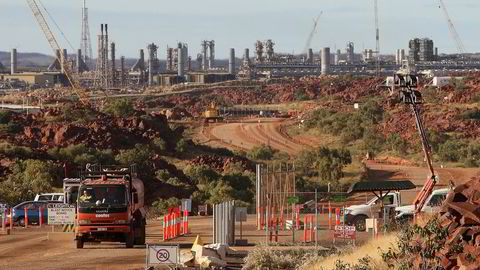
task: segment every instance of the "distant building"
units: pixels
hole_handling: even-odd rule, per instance
[[[409,41],[409,60],[415,62],[433,61],[435,60],[434,49],[434,44],[432,40],[427,38],[419,39],[420,38],[416,38]]]

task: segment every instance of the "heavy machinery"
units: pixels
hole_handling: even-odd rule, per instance
[[[213,101],[208,108],[207,108],[203,114],[204,120],[207,123],[211,121],[215,122],[224,120],[222,119],[224,118],[220,116],[217,108],[215,103]]]
[[[26,0],[38,24],[45,36],[55,56],[59,57],[56,52],[59,51],[61,57],[56,59],[63,65],[63,71],[68,81],[76,95],[78,96],[81,102],[85,105],[88,103],[88,97],[85,89],[81,89],[77,80],[73,76],[73,72],[72,72],[67,60],[67,55],[64,55],[64,51],[60,47],[43,14],[40,8],[40,5],[36,2],[39,0]]]
[[[87,167],[80,179],[80,184],[78,188],[78,196],[76,201],[77,209],[76,221],[77,225],[76,229],[75,238],[77,248],[83,248],[85,242],[121,242],[125,243],[127,248],[131,248],[135,245],[144,245],[146,234],[145,230],[146,224],[144,204],[144,187],[143,183],[137,176],[137,170],[135,164],[128,167],[116,166],[91,165]],[[71,200],[75,197],[67,195]]]
[[[416,89],[418,81],[418,77],[411,74],[404,75],[396,74],[394,76],[394,85],[399,88],[400,97],[402,102],[410,106],[413,112],[415,118],[417,129],[419,132],[427,166],[429,170],[430,175],[421,190],[417,195],[414,201],[415,214],[418,214],[423,208],[427,199],[429,198],[438,179],[438,176],[436,175],[432,165],[431,156],[430,158],[431,149],[425,129],[419,113],[418,105],[423,103],[421,93]]]

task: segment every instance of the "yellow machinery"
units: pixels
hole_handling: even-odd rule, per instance
[[[203,116],[205,120],[205,122],[210,122],[211,120],[214,122],[223,120],[223,117],[219,116],[218,110],[215,103],[213,101],[203,114]]]

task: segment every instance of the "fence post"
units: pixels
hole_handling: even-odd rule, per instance
[[[336,225],[340,225],[340,208],[337,207],[336,210]]]
[[[305,215],[304,218],[304,227],[303,225],[304,233],[304,241],[306,244],[308,239],[307,228],[306,226],[307,224],[308,215]]]
[[[164,241],[168,239],[167,231],[166,228],[167,228],[166,225],[166,217],[164,214],[163,219],[163,239]]]
[[[43,208],[39,208],[39,227],[42,227],[43,221]]]
[[[3,211],[2,216],[2,222],[1,220],[2,224],[2,229],[3,233],[5,230],[6,214],[7,210],[6,209],[5,207],[2,211]]]
[[[314,237],[314,228],[313,224],[315,223],[313,221],[314,219],[312,214],[310,217],[310,232],[311,234],[310,241],[313,241]]]
[[[329,200],[328,212],[329,228],[329,230],[331,230],[332,220],[332,215],[331,211],[332,213],[331,204]]]
[[[10,221],[9,219],[10,223],[10,228],[12,232],[13,229],[13,208],[10,208]]]
[[[28,211],[26,207],[24,209],[24,218],[25,228],[28,228]]]
[[[277,216],[276,223],[276,231],[275,240],[278,244],[279,232],[279,219]]]

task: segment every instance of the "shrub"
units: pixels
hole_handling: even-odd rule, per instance
[[[19,160],[15,162],[10,166],[11,172],[5,181],[0,183],[0,197],[6,202],[13,205],[22,201],[28,200],[32,200],[35,194],[52,191],[52,187],[59,168],[53,164],[54,163],[29,159],[31,160]]]
[[[112,102],[110,102],[104,110],[107,113],[112,115],[116,117],[127,117],[133,115],[134,111],[133,104],[127,99],[117,99]]]
[[[306,93],[304,89],[299,89],[295,91],[295,100],[298,101],[305,101],[310,99],[308,95]]]
[[[253,147],[247,154],[247,157],[254,160],[271,160],[276,152],[279,150],[273,149],[271,146],[263,144],[262,145]]]
[[[365,120],[373,122],[375,124],[379,123],[383,118],[383,108],[374,100],[370,100],[363,104],[360,108],[360,113],[361,115]]]
[[[48,150],[47,153],[53,158],[57,160],[63,161],[67,161],[77,165],[84,165],[88,163],[110,164],[114,164],[115,162],[113,151],[109,149],[107,150],[101,150],[90,148],[83,144],[76,145],[71,145],[63,148],[57,147]]]
[[[166,142],[161,138],[155,138],[152,140],[152,144],[155,149],[155,150],[160,151],[165,151],[166,149]]]
[[[121,164],[124,165],[129,165],[136,164],[139,166],[144,165],[147,160],[154,154],[149,148],[148,145],[137,144],[136,143],[135,148],[126,150],[121,150],[120,153],[115,156],[115,160]]]
[[[15,158],[31,158],[35,155],[34,154],[31,148],[20,146],[13,145],[7,142],[4,142],[0,143],[0,152],[6,155],[7,156]]]
[[[8,111],[0,111],[0,124],[9,124],[13,117],[13,115],[16,113],[6,110]]]
[[[365,150],[375,153],[377,153],[381,151],[383,147],[384,142],[384,138],[383,135],[382,135],[372,128],[365,130],[363,139],[364,141],[364,146]]]
[[[149,214],[153,217],[160,216],[168,213],[168,209],[171,208],[179,206],[181,204],[181,200],[177,198],[173,197],[172,197],[168,199],[157,199],[159,200],[153,202],[152,205],[149,210]]]
[[[180,153],[183,153],[187,151],[188,145],[187,141],[183,138],[181,139],[177,142],[175,150]]]
[[[438,151],[439,156],[442,161],[451,162],[456,162],[460,161],[461,158],[465,156],[465,152],[466,144],[462,142],[454,140],[450,140],[442,144],[439,148],[439,153]]]
[[[468,120],[480,120],[480,109],[475,108],[477,109],[468,110],[462,114],[461,113],[461,118]]]
[[[445,143],[450,137],[446,134],[442,132],[437,132],[439,131],[432,130],[427,133],[430,145],[434,152],[438,152],[441,145]]]
[[[206,185],[212,182],[215,182],[222,176],[207,166],[205,165],[188,165],[183,170],[185,174],[186,175],[191,179],[193,183],[198,184]]]
[[[406,154],[408,149],[408,142],[403,138],[397,134],[390,134],[386,141],[388,146],[389,145],[391,146],[391,150],[396,152],[400,154]]]

